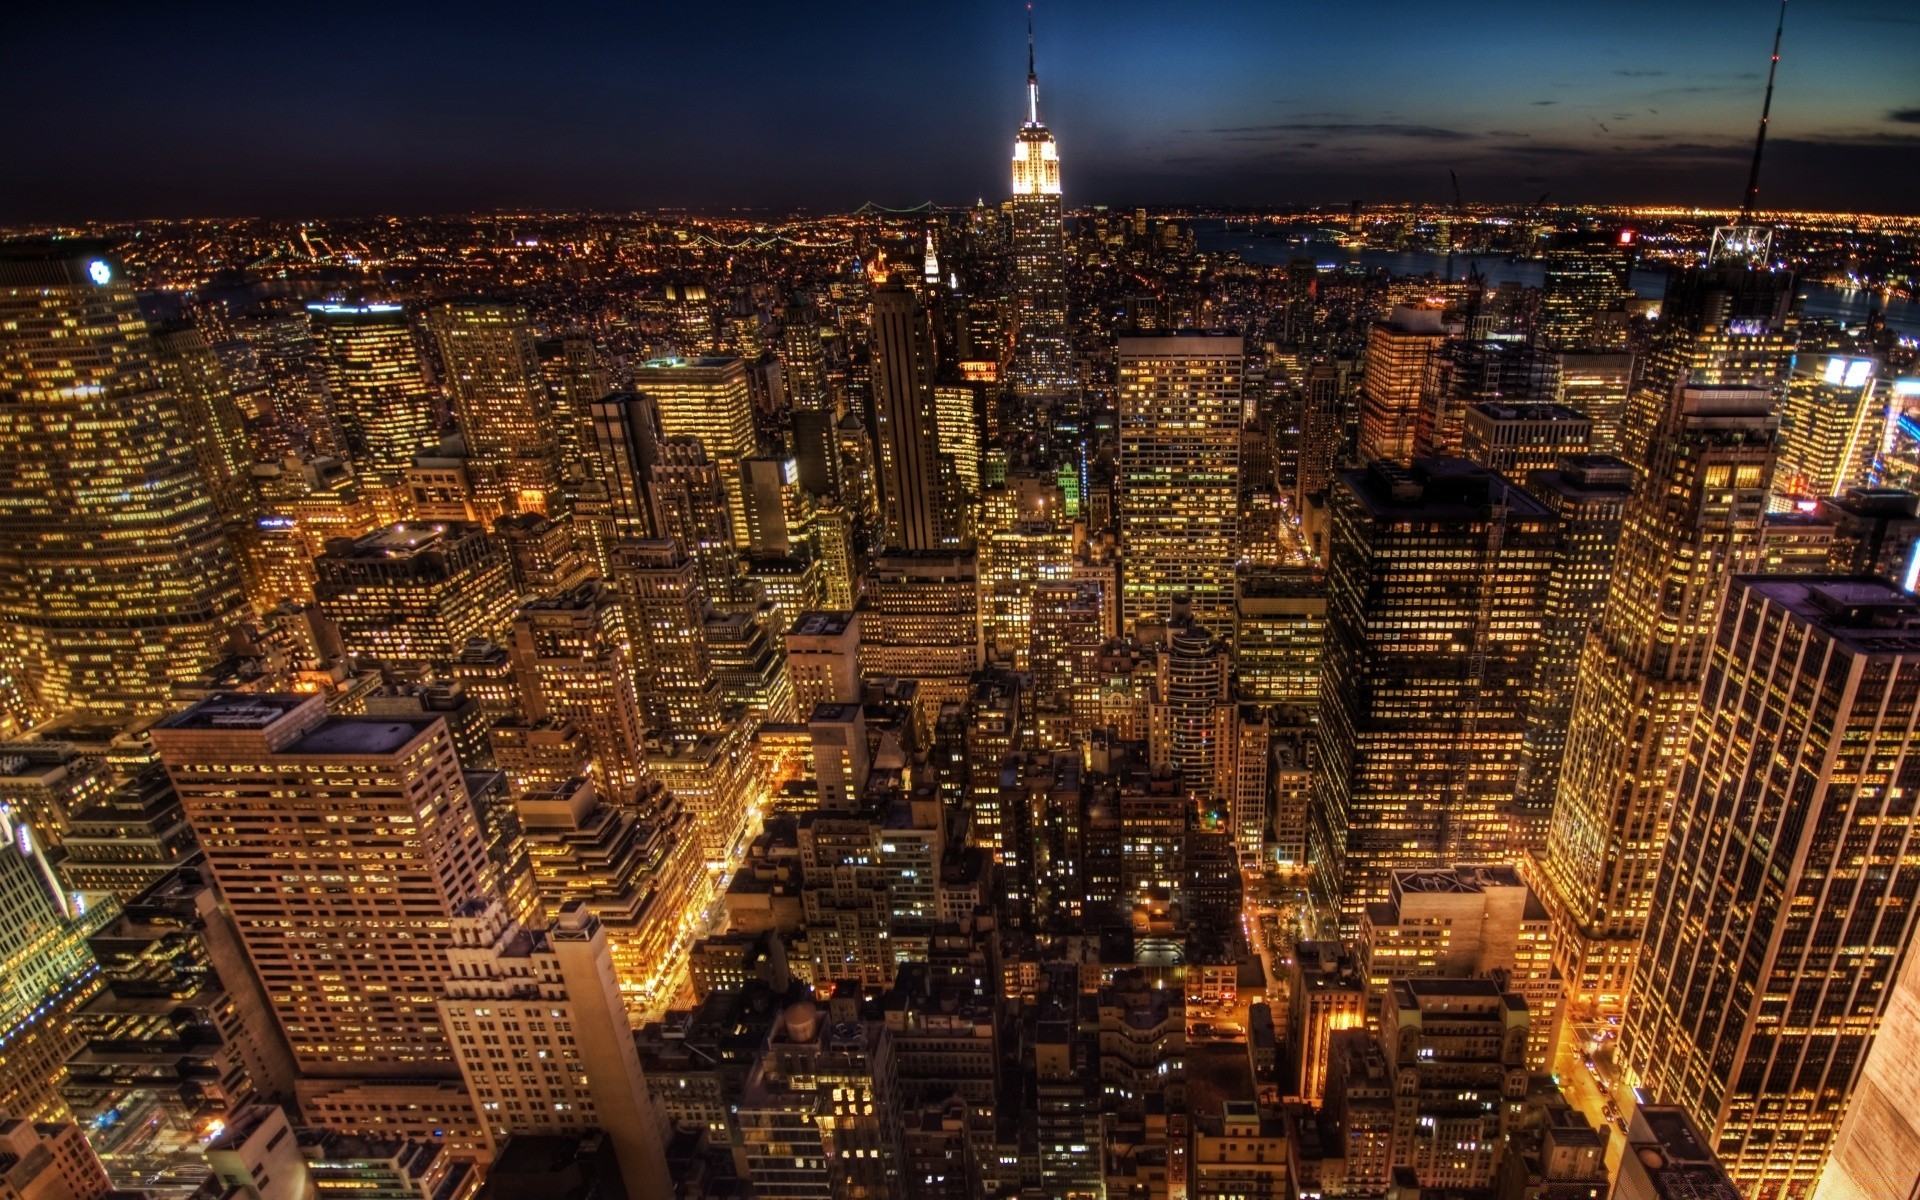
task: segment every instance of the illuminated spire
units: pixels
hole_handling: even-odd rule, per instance
[[[1027,6],[1027,22],[1029,68],[1027,86],[1029,103],[1029,112],[1028,125],[1038,125],[1037,104],[1038,83],[1034,63],[1034,45],[1032,15],[1032,5],[1030,2]]]

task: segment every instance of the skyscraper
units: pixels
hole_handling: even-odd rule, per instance
[[[874,438],[878,453],[885,544],[891,549],[915,551],[938,549],[945,541],[939,467],[939,429],[933,383],[935,350],[929,316],[916,291],[903,282],[889,282],[873,291],[872,320]]]
[[[351,454],[362,469],[390,487],[416,456],[435,444],[437,432],[434,409],[418,348],[403,305],[377,302],[365,305],[317,304],[308,307],[323,347],[328,387]]]
[[[1625,513],[1608,596],[1583,653],[1548,837],[1543,898],[1555,915],[1558,962],[1567,981],[1570,1005],[1616,1009],[1623,1003],[1673,803],[1672,782],[1706,664],[1708,643],[1727,577],[1756,563],[1765,503],[1776,452],[1777,388],[1787,362],[1786,307],[1792,288],[1764,274],[1714,271],[1681,281],[1671,327],[1654,348],[1631,408],[1624,458],[1643,471]]]
[[[655,402],[661,432],[668,437],[698,437],[710,460],[719,468],[728,499],[736,546],[745,547],[747,524],[739,463],[756,452],[750,383],[744,361],[731,357],[707,357],[692,359],[671,358],[650,361],[633,371],[634,388]]]
[[[1590,238],[1553,247],[1547,251],[1539,331],[1542,341],[1551,349],[1602,352],[1622,350],[1626,343],[1627,251],[1631,234],[1617,240],[1610,237]]]
[[[463,523],[399,524],[356,539],[335,539],[317,561],[316,594],[323,613],[336,625],[347,653],[375,660],[392,670],[421,674],[457,659],[471,639],[500,641],[509,626],[515,607],[510,572],[504,555],[479,526]]]
[[[1542,639],[1542,613],[1557,536],[1552,512],[1504,478],[1460,459],[1416,459],[1410,468],[1384,461],[1339,474],[1332,495],[1327,624],[1320,710],[1324,767],[1313,800],[1310,856],[1329,903],[1338,903],[1343,925],[1356,926],[1365,904],[1386,899],[1394,869],[1504,860],[1512,847],[1512,802],[1519,780],[1528,692]]]
[[[1012,162],[1012,203],[1011,240],[1013,253],[1015,331],[1013,377],[1017,389],[1026,395],[1045,396],[1060,392],[1072,384],[1071,355],[1067,325],[1067,300],[1059,154],[1053,134],[1039,121],[1037,75],[1034,68],[1031,22],[1029,17],[1029,65],[1026,120],[1017,133]]]
[[[1446,342],[1448,334],[1440,309],[1396,306],[1387,320],[1373,323],[1368,332],[1361,388],[1359,450],[1364,459],[1408,460],[1413,455],[1422,395],[1429,360]]]
[[[1234,622],[1234,567],[1239,545],[1239,458],[1245,342],[1237,336],[1184,334],[1160,337],[1119,338],[1119,462],[1118,489],[1121,550],[1126,567],[1122,587],[1122,618],[1129,631],[1145,616],[1170,614],[1175,596],[1190,596],[1194,621],[1214,629],[1231,630]]]
[[[434,1003],[452,973],[453,917],[493,897],[494,873],[448,729],[441,718],[330,718],[322,698],[220,694],[166,719],[153,732],[153,742],[180,796],[303,1074],[316,1076],[453,1075],[451,1048]]]
[[[1920,719],[1920,601],[1880,580],[1847,576],[1742,576],[1732,581],[1709,649],[1704,688],[1678,763],[1675,811],[1651,901],[1619,1051],[1630,1083],[1686,1110],[1708,1136],[1729,1176],[1752,1197],[1811,1195],[1920,923],[1914,905],[1913,736]]]
[[[1809,353],[1802,351],[1789,378],[1781,420],[1779,465],[1773,483],[1771,509],[1783,512],[1798,503],[1844,494],[1848,489],[1865,483],[1880,443],[1879,406],[1874,403],[1877,364],[1873,359],[1855,356]]]
[[[1528,705],[1524,777],[1515,804],[1515,832],[1519,846],[1543,852],[1560,778],[1571,708],[1589,631],[1609,592],[1615,553],[1635,475],[1630,465],[1609,455],[1568,456],[1556,469],[1532,471],[1525,484],[1558,518],[1558,537],[1543,610],[1543,638]]]
[[[553,436],[562,431],[553,419],[529,317],[524,305],[475,299],[448,301],[429,310],[427,323],[438,344],[455,413],[467,445],[476,499],[498,511],[545,511],[557,497],[560,470]]]
[[[106,712],[157,711],[227,652],[226,643],[245,612],[239,572],[218,527],[178,403],[156,376],[149,330],[114,261],[85,247],[16,246],[0,252],[0,451],[0,640],[6,668],[18,676],[30,716],[40,720],[66,709]]]
[[[596,579],[583,583],[561,595],[538,598],[522,606],[513,621],[509,651],[522,697],[522,710],[531,722],[554,718],[569,719],[586,734],[593,757],[593,776],[600,793],[616,803],[629,801],[642,782],[644,726],[631,647],[612,587]]]

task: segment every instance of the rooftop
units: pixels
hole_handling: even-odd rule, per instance
[[[390,754],[411,742],[439,717],[409,721],[373,718],[330,718],[287,748],[286,753],[340,755],[375,755]]]

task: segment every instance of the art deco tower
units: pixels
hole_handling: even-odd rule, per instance
[[[238,572],[218,527],[180,406],[155,373],[153,338],[112,260],[83,248],[39,246],[0,250],[0,649],[33,717],[42,718],[67,708],[101,712],[157,710],[221,655],[244,605]]]
[[[1778,398],[1791,352],[1790,275],[1718,268],[1682,277],[1666,304],[1672,323],[1656,342],[1630,404],[1624,457],[1641,472],[1625,512],[1609,592],[1583,653],[1548,837],[1544,897],[1556,920],[1556,952],[1572,1003],[1612,1011],[1622,1006],[1674,805],[1674,779],[1700,693],[1714,623],[1729,575],[1758,566],[1761,521],[1777,454]]]
[[[1016,334],[1012,375],[1017,389],[1026,395],[1043,396],[1068,388],[1072,380],[1068,334],[1059,153],[1053,135],[1038,119],[1038,86],[1033,64],[1032,29],[1029,23],[1028,114],[1016,137],[1012,163],[1012,205],[1011,238],[1013,255]]]

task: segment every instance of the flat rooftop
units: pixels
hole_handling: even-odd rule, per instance
[[[183,730],[264,729],[308,701],[308,697],[274,694],[249,694],[223,693],[207,697],[181,712],[162,719],[157,728]]]
[[[1769,601],[1859,654],[1920,654],[1920,599],[1885,580],[1870,576],[1815,575],[1801,576],[1736,575],[1733,587],[1743,587],[1766,597]]]
[[[852,623],[853,613],[845,611],[809,611],[801,614],[789,631],[789,636],[814,637],[836,637],[844,634]]]
[[[289,754],[376,755],[391,754],[413,740],[438,717],[411,721],[377,718],[330,718],[282,751]]]

